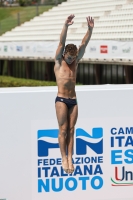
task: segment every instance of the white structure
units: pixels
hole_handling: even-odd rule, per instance
[[[61,170],[61,158],[59,149],[57,145],[58,127],[55,110],[54,100],[57,93],[57,87],[43,87],[27,88],[23,87],[19,88],[0,88],[0,178],[0,199],[13,200],[65,200],[82,200],[133,200],[133,120],[133,85],[106,85],[104,86],[76,86],[79,109],[79,115],[75,131],[74,153],[73,155],[75,166],[75,173],[71,176],[67,176]],[[41,148],[41,143],[43,144]],[[51,145],[55,147],[54,149]]]
[[[128,39],[133,39],[133,1],[121,0],[112,0],[114,1],[106,0],[100,0],[90,1],[84,0],[82,1],[78,0],[74,1],[70,0],[72,1],[65,2],[58,6],[53,8],[48,12],[46,12],[39,16],[23,24],[19,27],[17,27],[10,32],[5,33],[0,39],[0,41],[40,41],[45,41],[47,40],[54,41],[59,39],[59,35],[63,25],[64,21],[69,14],[74,13],[76,17],[75,17],[74,21],[75,21],[74,25],[69,28],[68,35],[68,40],[81,40],[85,33],[87,28],[86,23],[86,16],[91,15],[95,20],[95,27],[92,38],[93,40],[110,39],[114,40],[117,39],[125,39],[130,40]]]
[[[54,58],[55,50],[57,47],[57,41],[59,41],[60,34],[64,21],[69,14],[74,13],[76,17],[74,18],[75,23],[69,27],[67,39],[68,42],[74,42],[79,45],[87,30],[86,16],[91,15],[95,20],[95,26],[91,40],[96,44],[98,40],[104,40],[96,52],[96,46],[92,44],[91,48],[95,56],[88,54],[84,58],[87,62],[88,57],[94,59],[96,62],[96,59],[103,59],[103,57],[100,52],[101,46],[109,46],[109,48],[117,50],[116,56],[111,54],[111,52],[104,53],[104,59],[125,59],[126,57],[126,62],[132,59],[133,47],[133,0],[94,0],[70,0],[59,5],[33,19],[28,22],[26,22],[20,26],[15,28],[11,31],[7,32],[0,37],[0,45],[1,49],[0,54],[1,57],[5,56],[5,58],[12,57],[25,58],[24,52],[27,56],[26,59],[36,58],[40,57],[44,59]],[[124,51],[127,51],[126,56],[122,55],[122,51],[121,46],[124,46],[121,42],[111,45],[116,41],[125,41],[127,45]],[[20,46],[27,45],[27,48],[30,53],[26,52],[25,47],[19,48],[15,51],[13,49],[12,44],[17,48],[16,46]],[[8,52],[10,53],[5,53],[3,45],[8,47]],[[37,51],[42,53],[43,57],[41,56],[35,56]],[[47,49],[50,47],[51,48],[50,53],[47,53]],[[18,55],[16,51],[19,51],[19,55]],[[11,48],[12,54],[10,51]]]

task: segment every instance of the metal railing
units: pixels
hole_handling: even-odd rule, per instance
[[[106,84],[124,84],[126,83],[125,70],[125,66],[119,65],[98,65],[86,63],[80,63],[78,67],[77,76],[77,82],[85,85]],[[54,62],[34,61],[22,61],[18,60],[6,61],[2,61],[1,59],[0,70],[0,74],[2,75],[11,76],[19,78],[26,78],[38,80],[53,81],[55,81],[54,68]],[[98,67],[100,73],[97,75],[96,67],[97,68]],[[133,69],[131,73],[130,71],[130,75],[132,72],[132,79],[133,77]],[[128,69],[131,66],[127,66]]]
[[[8,6],[5,5],[1,3],[3,1],[0,1],[0,9],[2,9],[1,12],[3,12],[9,10],[15,13],[10,16],[3,19],[0,19],[0,35],[4,34],[5,32],[9,31],[17,26],[18,26],[25,22],[30,20],[36,16],[37,16],[42,13],[49,10],[50,9],[54,6],[55,6],[65,1],[66,0],[32,0],[34,1],[27,0],[23,0],[15,1],[14,4],[10,2],[13,2],[13,0],[8,0]],[[18,6],[18,7],[15,6],[19,5]]]
[[[8,7],[21,6],[25,6],[40,5],[57,5],[63,2],[68,1],[66,0],[0,0],[0,7]]]
[[[17,26],[18,26],[24,23],[25,22],[30,20],[36,16],[37,16],[42,13],[48,10],[54,6],[49,5],[41,6],[36,5],[36,6],[25,7],[21,12],[18,12],[9,17],[2,20],[0,20],[0,35],[4,34],[5,32],[9,31]],[[5,9],[7,8],[2,8]]]

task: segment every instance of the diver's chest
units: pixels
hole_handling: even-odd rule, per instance
[[[62,67],[61,69],[60,67],[60,73],[59,71],[60,75],[60,76],[68,78],[66,77],[74,77],[76,73],[75,69],[73,68],[71,69],[66,67]]]
[[[69,66],[66,64],[60,67],[60,72],[61,74],[65,74],[74,75],[76,72],[76,66],[74,65]]]

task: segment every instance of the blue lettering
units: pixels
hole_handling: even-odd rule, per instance
[[[38,182],[38,193],[42,192],[42,190],[43,188],[45,192],[49,192],[50,191],[49,186],[49,179],[45,179],[46,183],[45,185],[42,179],[39,179]]]
[[[74,159],[72,159],[74,165],[75,164],[83,164],[96,163],[103,163],[103,157],[101,156],[97,156],[99,157],[77,157]]]
[[[103,179],[100,177],[98,176],[96,176],[91,179],[91,184],[92,188],[96,190],[100,189],[103,185]],[[98,180],[99,181],[99,185],[96,185],[95,182],[96,181]]]
[[[65,172],[64,171],[62,167],[61,168],[61,176],[67,176],[69,175]]]
[[[103,163],[103,157],[101,156],[99,157],[98,158],[98,163]]]
[[[41,180],[43,179],[38,179],[38,192],[40,193],[44,191],[46,192],[50,192],[50,184],[51,186],[52,191],[56,192],[60,192],[61,191],[65,188],[67,189],[65,190],[72,191],[76,190],[78,185],[79,181],[81,181],[81,186],[82,188],[80,189],[85,190],[87,189],[87,181],[91,180],[90,181],[90,184],[92,188],[96,190],[100,189],[103,185],[103,179],[99,176],[95,176],[90,180],[89,176],[83,177],[82,176],[78,178],[78,180],[73,177],[70,177],[65,180],[64,178],[56,178]],[[127,175],[128,177],[128,172]]]
[[[80,166],[76,166],[76,168],[74,172],[74,176],[79,175],[81,176],[82,174],[83,176]]]
[[[124,134],[124,131],[122,127],[120,127],[118,134]]]
[[[114,135],[118,134],[117,133],[117,129],[116,128],[112,128],[111,130],[111,134]]]
[[[48,165],[48,159],[44,159],[43,165]]]
[[[63,178],[59,178],[59,185],[58,183],[59,187],[58,188],[54,185],[57,185],[55,183],[57,179],[52,179],[52,190],[55,192],[60,192],[63,188]]]
[[[94,170],[94,175],[99,174],[103,174],[102,170],[100,165],[96,165],[95,172]]]
[[[133,127],[126,127],[124,128],[120,127],[118,131],[117,128],[112,128],[111,130],[111,134],[114,135],[119,134],[117,135],[124,134],[133,134]]]
[[[118,139],[118,147],[122,147],[122,140],[126,137],[124,136],[120,136],[115,138],[116,139]]]
[[[133,180],[133,172],[131,171],[125,171],[125,177],[126,181],[131,180]]]
[[[92,169],[92,165],[88,166],[90,167],[89,169],[87,165],[84,165],[84,175],[87,175],[87,173],[90,175],[94,174],[93,173]]]
[[[42,177],[41,176],[41,168],[39,166],[38,171],[38,178]]]
[[[129,149],[131,150],[127,150],[125,151],[125,155],[127,158],[131,158],[129,159],[124,159],[125,163],[129,164],[133,164],[133,149]]]
[[[84,159],[84,161],[86,164],[90,163],[90,159],[91,158],[87,157]]]
[[[97,157],[92,157],[92,163],[97,163]]]
[[[114,137],[111,137],[111,147],[114,147]]]
[[[65,186],[68,191],[74,191],[77,187],[77,180],[75,178],[71,177],[72,178],[68,178],[65,183]],[[69,186],[69,182],[72,181],[73,182],[73,186],[71,187]]]
[[[111,164],[122,164],[122,161],[121,160],[117,160],[118,158],[122,158],[121,154],[122,152],[122,150],[112,150],[111,153]]]
[[[79,180],[83,181],[82,182],[82,190],[86,190],[86,181],[89,180],[89,177],[79,177]]]
[[[76,158],[74,159],[76,159],[75,164],[80,164],[80,158],[78,157]]]
[[[126,134],[133,134],[133,127],[128,128],[127,126],[126,128]]]
[[[56,176],[59,177],[59,173],[57,169],[57,167],[53,167],[50,177]]]
[[[41,163],[42,165],[42,159],[38,159],[38,165],[39,167]]]
[[[55,159],[50,159],[50,165],[55,165]]]
[[[57,161],[57,165],[61,165],[62,161],[61,163],[61,158],[58,158]]]
[[[132,136],[128,136],[126,141],[125,146],[126,147],[130,145],[133,146],[133,140]]]
[[[48,177],[48,169],[49,171],[50,167],[43,167],[42,170],[44,170],[44,177]]]

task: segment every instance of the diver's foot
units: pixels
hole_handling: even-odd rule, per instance
[[[68,163],[68,162],[67,158],[63,159],[62,160],[62,167],[65,172],[68,173],[69,168]]]
[[[68,172],[70,174],[74,172],[74,166],[72,162],[72,159],[68,159],[68,169],[69,167]]]

